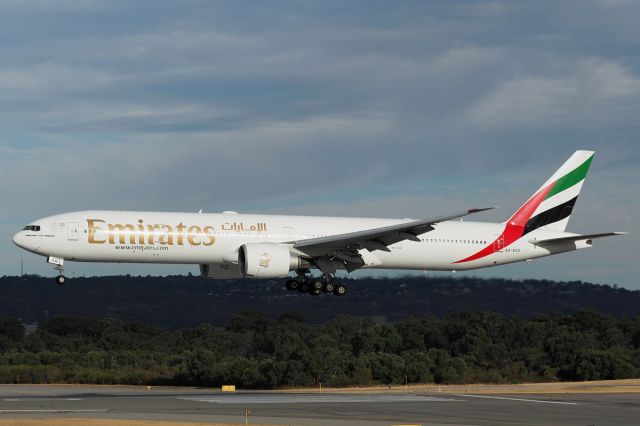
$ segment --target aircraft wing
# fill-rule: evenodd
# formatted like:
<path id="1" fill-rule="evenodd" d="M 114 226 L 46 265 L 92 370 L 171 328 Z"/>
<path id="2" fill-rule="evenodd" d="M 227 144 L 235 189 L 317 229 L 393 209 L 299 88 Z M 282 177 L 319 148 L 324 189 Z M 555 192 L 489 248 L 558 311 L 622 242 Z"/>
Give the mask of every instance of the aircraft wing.
<path id="1" fill-rule="evenodd" d="M 573 242 L 589 240 L 613 236 L 627 235 L 627 232 L 611 232 L 607 233 L 578 235 L 557 238 L 553 238 L 542 240 L 530 240 L 531 243 L 537 245 L 541 245 L 541 246 L 567 242 Z"/>
<path id="2" fill-rule="evenodd" d="M 390 251 L 389 246 L 404 240 L 419 241 L 418 235 L 434 230 L 433 225 L 441 222 L 448 221 L 495 208 L 495 207 L 472 209 L 457 213 L 433 218 L 410 221 L 393 225 L 366 230 L 323 237 L 300 240 L 293 243 L 293 248 L 313 258 L 325 257 L 336 258 L 344 262 L 348 270 L 355 270 L 364 264 L 362 258 L 358 252 L 359 249 Z"/>

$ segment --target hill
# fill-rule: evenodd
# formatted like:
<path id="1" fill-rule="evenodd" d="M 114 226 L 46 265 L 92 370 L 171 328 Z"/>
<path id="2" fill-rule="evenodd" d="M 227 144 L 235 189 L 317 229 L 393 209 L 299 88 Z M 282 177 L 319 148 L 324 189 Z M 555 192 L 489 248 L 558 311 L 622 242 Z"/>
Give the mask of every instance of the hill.
<path id="1" fill-rule="evenodd" d="M 255 311 L 269 318 L 275 318 L 285 312 L 295 311 L 303 314 L 308 322 L 322 323 L 341 314 L 365 317 L 375 317 L 385 321 L 396 322 L 415 315 L 443 317 L 448 314 L 486 310 L 509 316 L 524 318 L 555 312 L 571 314 L 581 309 L 589 309 L 619 318 L 640 316 L 640 292 L 608 286 L 578 282 L 557 282 L 541 280 L 518 280 L 463 278 L 429 278 L 415 277 L 376 279 L 372 278 L 346 279 L 350 292 L 344 297 L 329 295 L 313 296 L 285 290 L 281 280 L 252 280 L 246 279 L 213 281 L 190 275 L 159 277 L 112 276 L 70 279 L 63 287 L 58 287 L 51 278 L 30 275 L 25 277 L 5 276 L 0 278 L 0 290 L 4 303 L 0 305 L 0 317 L 19 318 L 25 323 L 38 322 L 57 316 L 107 317 L 170 328 L 195 326 L 207 322 L 222 327 L 241 311 Z"/>

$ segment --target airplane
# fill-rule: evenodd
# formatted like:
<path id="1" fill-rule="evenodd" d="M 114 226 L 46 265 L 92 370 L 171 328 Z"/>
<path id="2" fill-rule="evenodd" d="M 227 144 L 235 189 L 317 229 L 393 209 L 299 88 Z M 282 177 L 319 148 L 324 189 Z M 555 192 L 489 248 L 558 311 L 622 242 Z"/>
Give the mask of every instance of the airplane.
<path id="1" fill-rule="evenodd" d="M 627 234 L 623 232 L 578 234 L 565 231 L 595 152 L 581 150 L 576 152 L 506 221 L 499 223 L 463 221 L 463 217 L 492 209 L 480 208 L 420 220 L 369 218 L 245 214 L 227 211 L 220 214 L 112 211 L 83 211 L 60 214 L 37 220 L 15 234 L 12 241 L 19 247 L 42 256 L 59 272 L 56 281 L 60 286 L 65 282 L 64 261 L 91 262 L 197 264 L 203 277 L 214 279 L 249 278 L 263 279 L 288 278 L 285 283 L 286 289 L 318 295 L 323 292 L 343 296 L 348 288 L 334 279 L 338 270 L 350 272 L 361 269 L 384 269 L 454 271 L 492 267 L 591 247 L 594 239 Z M 320 270 L 321 276 L 312 276 L 311 269 Z"/>

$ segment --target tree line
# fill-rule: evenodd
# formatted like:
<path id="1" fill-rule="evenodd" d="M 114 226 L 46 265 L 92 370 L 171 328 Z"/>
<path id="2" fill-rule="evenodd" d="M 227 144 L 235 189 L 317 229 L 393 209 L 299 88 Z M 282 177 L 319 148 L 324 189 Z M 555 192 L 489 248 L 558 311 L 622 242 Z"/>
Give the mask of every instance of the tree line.
<path id="1" fill-rule="evenodd" d="M 206 323 L 194 328 L 165 329 L 113 319 L 69 317 L 54 318 L 40 324 L 36 331 L 26 334 L 23 324 L 15 319 L 0 320 L 0 383 L 64 383 L 215 386 L 231 383 L 243 388 L 273 388 L 307 386 L 344 386 L 411 383 L 514 383 L 519 382 L 618 379 L 636 377 L 640 374 L 640 319 L 617 319 L 591 311 L 583 310 L 571 315 L 557 313 L 525 319 L 505 316 L 491 312 L 463 313 L 440 318 L 416 316 L 391 325 L 368 318 L 341 316 L 319 325 L 306 323 L 299 314 L 289 312 L 272 321 L 254 312 L 242 312 L 221 329 Z"/>

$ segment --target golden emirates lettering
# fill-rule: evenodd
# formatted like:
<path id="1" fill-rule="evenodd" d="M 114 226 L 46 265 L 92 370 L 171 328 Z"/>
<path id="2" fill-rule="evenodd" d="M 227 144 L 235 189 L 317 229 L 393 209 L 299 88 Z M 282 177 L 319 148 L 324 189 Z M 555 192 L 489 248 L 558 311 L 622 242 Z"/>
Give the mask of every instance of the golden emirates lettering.
<path id="1" fill-rule="evenodd" d="M 181 222 L 174 226 L 163 224 L 146 225 L 141 218 L 134 224 L 111 224 L 99 219 L 87 219 L 88 229 L 88 243 L 93 244 L 105 244 L 160 245 L 173 245 L 212 246 L 216 240 L 214 226 L 191 226 L 185 225 Z"/>

